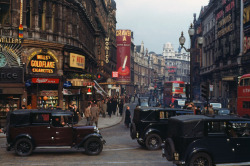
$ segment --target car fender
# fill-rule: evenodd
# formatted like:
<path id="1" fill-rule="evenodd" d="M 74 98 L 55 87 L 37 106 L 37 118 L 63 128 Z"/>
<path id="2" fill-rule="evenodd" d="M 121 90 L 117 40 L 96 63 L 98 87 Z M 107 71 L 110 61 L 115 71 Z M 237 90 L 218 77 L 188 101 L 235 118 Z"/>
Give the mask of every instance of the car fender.
<path id="1" fill-rule="evenodd" d="M 185 159 L 186 163 L 190 163 L 189 162 L 192 156 L 200 152 L 202 152 L 207 153 L 211 158 L 213 162 L 213 157 L 209 151 L 208 150 L 208 149 L 201 147 L 203 148 L 194 148 L 190 150 L 186 153 L 186 155 Z"/>
<path id="2" fill-rule="evenodd" d="M 92 137 L 93 137 L 97 138 L 102 139 L 102 136 L 100 134 L 96 133 L 92 133 L 88 135 L 83 138 L 82 141 L 76 146 L 81 147 L 83 144 L 84 146 L 84 144 L 87 140 L 88 139 Z"/>
<path id="3" fill-rule="evenodd" d="M 144 138 L 144 140 L 152 133 L 158 134 L 161 138 L 161 136 L 160 131 L 156 129 L 152 128 L 150 128 L 145 132 L 143 140 Z"/>
<path id="4" fill-rule="evenodd" d="M 35 142 L 33 138 L 31 138 L 33 137 L 28 134 L 21 134 L 17 136 L 16 137 L 13 143 L 12 142 L 12 146 L 14 146 L 17 140 L 21 138 L 26 138 L 30 139 L 32 143 L 34 146 L 35 148 Z"/>

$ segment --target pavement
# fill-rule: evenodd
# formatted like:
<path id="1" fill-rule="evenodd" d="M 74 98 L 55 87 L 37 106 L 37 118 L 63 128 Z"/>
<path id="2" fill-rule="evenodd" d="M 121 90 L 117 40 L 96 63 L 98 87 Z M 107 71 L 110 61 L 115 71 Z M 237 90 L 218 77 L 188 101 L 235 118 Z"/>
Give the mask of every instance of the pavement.
<path id="1" fill-rule="evenodd" d="M 98 129 L 102 129 L 111 127 L 116 125 L 120 123 L 122 120 L 123 119 L 122 116 L 118 115 L 113 115 L 113 113 L 111 117 L 110 118 L 107 114 L 105 118 L 100 115 L 98 121 Z M 82 118 L 78 123 L 77 125 L 86 125 L 87 120 L 85 119 L 87 118 Z M 0 138 L 5 138 L 6 136 L 5 134 L 1 132 L 0 134 Z"/>

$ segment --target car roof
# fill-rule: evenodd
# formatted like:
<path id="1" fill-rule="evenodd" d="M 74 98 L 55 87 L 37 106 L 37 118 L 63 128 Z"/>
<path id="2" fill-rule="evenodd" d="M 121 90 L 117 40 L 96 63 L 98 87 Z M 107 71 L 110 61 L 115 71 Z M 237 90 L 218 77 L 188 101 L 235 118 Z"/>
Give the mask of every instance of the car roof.
<path id="1" fill-rule="evenodd" d="M 250 121 L 250 119 L 248 119 L 240 117 L 233 115 L 215 115 L 211 116 L 201 115 L 182 115 L 184 116 L 179 116 L 171 117 L 171 119 L 175 119 L 175 120 L 184 122 L 185 124 L 185 122 L 198 121 L 202 120 L 205 121 L 216 120 L 214 121 L 229 120 L 243 120 Z"/>
<path id="2" fill-rule="evenodd" d="M 51 110 L 53 109 L 19 109 L 21 110 L 16 110 L 11 113 L 16 115 L 20 114 L 24 114 L 37 113 L 51 113 L 53 115 L 72 115 L 72 112 L 64 110 L 55 109 Z"/>

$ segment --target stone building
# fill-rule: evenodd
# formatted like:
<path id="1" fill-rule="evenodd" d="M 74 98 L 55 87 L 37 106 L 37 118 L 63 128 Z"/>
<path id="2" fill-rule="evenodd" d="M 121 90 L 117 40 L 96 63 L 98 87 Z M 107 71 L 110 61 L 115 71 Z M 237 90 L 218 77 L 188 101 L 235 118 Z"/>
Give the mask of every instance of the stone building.
<path id="1" fill-rule="evenodd" d="M 95 93 L 93 86 L 95 86 L 96 73 L 99 71 L 103 73 L 104 77 L 104 81 L 111 77 L 111 71 L 115 68 L 116 58 L 115 33 L 116 19 L 115 13 L 116 9 L 114 0 L 65 0 L 61 1 L 37 0 L 24 0 L 22 5 L 20 1 L 8 0 L 0 2 L 1 7 L 4 6 L 4 10 L 0 10 L 0 47 L 0 57 L 5 60 L 0 67 L 1 76 L 0 89 L 1 96 L 0 99 L 1 109 L 8 104 L 14 109 L 18 108 L 22 105 L 31 105 L 32 108 L 47 108 L 50 103 L 54 107 L 57 105 L 64 109 L 68 108 L 69 104 L 75 104 L 82 110 L 87 100 L 92 100 L 94 95 L 87 95 L 87 93 Z M 109 38 L 107 59 L 111 62 L 106 64 L 102 55 L 106 54 L 105 46 L 106 38 Z M 12 75 L 11 79 L 7 79 L 8 75 Z"/>
<path id="2" fill-rule="evenodd" d="M 167 70 L 165 78 L 166 81 L 183 81 L 187 83 L 189 83 L 189 79 L 190 79 L 189 75 L 190 71 L 190 58 L 189 54 L 185 53 L 186 52 L 181 52 L 181 50 L 179 47 L 178 52 L 174 52 L 174 48 L 171 43 L 166 43 L 163 48 L 163 52 L 162 54 L 165 61 L 166 68 Z"/>
<path id="3" fill-rule="evenodd" d="M 202 34 L 204 38 L 204 42 L 202 48 L 202 64 L 200 73 L 202 82 L 208 82 L 210 85 L 210 100 L 218 101 L 222 103 L 223 107 L 227 107 L 228 103 L 232 103 L 233 107 L 230 108 L 234 111 L 236 105 L 237 91 L 238 76 L 242 75 L 243 73 L 241 69 L 242 42 L 241 38 L 241 17 L 243 17 L 241 10 L 241 1 L 230 0 L 228 1 L 220 1 L 210 0 L 208 5 L 203 8 L 199 16 L 201 20 L 202 28 Z"/>

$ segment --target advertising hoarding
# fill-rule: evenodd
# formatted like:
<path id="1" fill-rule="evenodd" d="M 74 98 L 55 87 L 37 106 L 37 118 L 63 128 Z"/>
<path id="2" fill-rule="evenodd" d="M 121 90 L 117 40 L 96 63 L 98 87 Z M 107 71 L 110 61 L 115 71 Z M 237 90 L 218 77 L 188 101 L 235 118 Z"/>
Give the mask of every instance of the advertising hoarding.
<path id="1" fill-rule="evenodd" d="M 130 73 L 131 75 L 130 68 L 130 58 L 131 40 L 131 30 L 117 30 L 116 32 L 117 50 L 117 69 L 118 75 L 117 82 L 123 84 L 129 83 L 130 81 Z"/>

